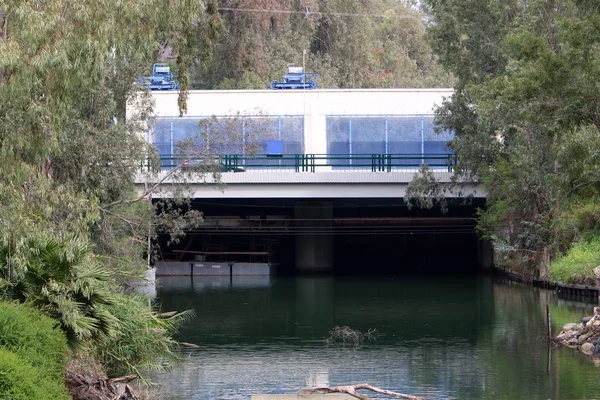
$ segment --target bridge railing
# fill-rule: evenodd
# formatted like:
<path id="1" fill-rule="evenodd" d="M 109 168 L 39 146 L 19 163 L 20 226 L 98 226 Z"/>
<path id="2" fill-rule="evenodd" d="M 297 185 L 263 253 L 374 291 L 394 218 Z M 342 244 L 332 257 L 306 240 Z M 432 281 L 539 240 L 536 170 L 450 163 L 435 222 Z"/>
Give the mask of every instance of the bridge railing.
<path id="1" fill-rule="evenodd" d="M 250 155 L 230 154 L 208 159 L 198 159 L 175 156 L 160 156 L 162 170 L 170 170 L 183 164 L 184 167 L 193 168 L 197 167 L 201 169 L 204 165 L 207 171 L 218 169 L 222 172 L 242 172 L 248 170 L 292 170 L 296 172 L 314 172 L 323 167 L 336 171 L 351 170 L 369 170 L 373 172 L 388 172 L 399 169 L 418 169 L 422 164 L 434 168 L 443 168 L 451 172 L 456 162 L 455 154 L 354 154 L 350 155 L 312 154 L 291 154 L 276 156 L 261 154 Z"/>

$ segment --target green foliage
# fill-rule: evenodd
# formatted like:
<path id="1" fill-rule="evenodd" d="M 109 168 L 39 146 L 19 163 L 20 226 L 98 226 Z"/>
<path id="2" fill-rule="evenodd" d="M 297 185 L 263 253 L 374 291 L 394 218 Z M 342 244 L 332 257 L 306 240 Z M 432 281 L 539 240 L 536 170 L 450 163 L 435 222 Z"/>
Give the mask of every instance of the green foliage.
<path id="1" fill-rule="evenodd" d="M 286 64 L 305 65 L 307 72 L 319 73 L 318 86 L 323 88 L 400 87 L 449 87 L 452 82 L 451 76 L 440 68 L 425 38 L 425 25 L 422 15 L 407 3 L 393 0 L 314 0 L 299 2 L 288 0 L 245 0 L 239 1 L 219 0 L 223 25 L 215 47 L 214 58 L 195 67 L 193 86 L 198 88 L 243 89 L 267 88 L 270 81 L 280 80 L 285 71 Z"/>
<path id="2" fill-rule="evenodd" d="M 29 306 L 0 302 L 0 399 L 5 400 L 28 399 L 66 399 L 70 398 L 64 385 L 63 376 L 68 351 L 66 338 L 62 331 L 57 327 L 55 321 L 45 316 L 39 311 Z"/>
<path id="3" fill-rule="evenodd" d="M 9 243 L 0 243 L 0 271 L 10 271 L 9 267 L 13 262 L 13 254 L 27 251 L 21 255 L 26 263 L 21 270 L 12 270 L 12 276 L 5 275 L 0 278 L 0 284 L 3 288 L 2 298 L 26 301 L 40 309 L 59 322 L 71 345 L 76 347 L 87 339 L 96 339 L 105 335 L 111 335 L 116 323 L 115 317 L 106 309 L 106 305 L 111 303 L 113 297 L 111 289 L 107 283 L 110 278 L 110 272 L 99 265 L 90 252 L 89 243 L 77 238 L 69 238 L 61 241 L 51 238 L 37 237 L 28 237 L 23 244 L 24 249 L 17 250 Z"/>
<path id="4" fill-rule="evenodd" d="M 549 271 L 549 276 L 553 281 L 565 283 L 584 283 L 589 279 L 595 279 L 593 269 L 600 264 L 600 236 L 596 236 L 576 243 L 565 255 L 558 258 L 551 263 Z"/>
<path id="5" fill-rule="evenodd" d="M 155 312 L 149 307 L 147 298 L 134 296 L 120 296 L 116 302 L 109 307 L 111 312 L 119 321 L 118 327 L 114 335 L 105 337 L 95 345 L 93 352 L 100 361 L 107 369 L 108 373 L 117 376 L 133 373 L 140 375 L 146 370 L 154 370 L 168 365 L 177 359 L 175 350 L 179 344 L 170 337 L 181 324 L 194 316 L 191 311 L 180 313 L 163 313 Z"/>
<path id="6" fill-rule="evenodd" d="M 64 371 L 68 352 L 66 339 L 64 334 L 57 326 L 56 321 L 45 316 L 39 311 L 30 306 L 0 302 L 0 347 L 15 354 L 28 363 L 42 371 L 49 376 L 60 379 Z"/>
<path id="7" fill-rule="evenodd" d="M 66 389 L 63 382 L 62 377 L 49 377 L 39 368 L 33 366 L 17 355 L 9 351 L 0 348 L 0 400 L 48 400 L 46 399 L 66 400 L 71 398 Z"/>
<path id="8" fill-rule="evenodd" d="M 600 39 L 600 11 L 586 2 L 570 0 L 560 2 L 535 0 L 525 3 L 517 1 L 426 0 L 423 7 L 432 19 L 429 36 L 442 64 L 458 78 L 455 95 L 437 110 L 437 122 L 441 128 L 454 130 L 455 134 L 450 146 L 457 155 L 456 175 L 468 179 L 474 177 L 485 184 L 488 207 L 480 213 L 479 228 L 483 235 L 493 239 L 499 253 L 518 253 L 522 264 L 534 262 L 546 265 L 549 258 L 565 250 L 571 240 L 577 240 L 589 229 L 595 230 L 595 223 L 582 223 L 577 215 L 570 216 L 576 209 L 575 205 L 597 198 L 600 187 L 599 141 L 600 117 L 596 83 L 600 77 L 600 58 L 596 55 Z"/>
<path id="9" fill-rule="evenodd" d="M 158 348 L 152 344 L 168 340 L 176 325 L 165 323 L 158 331 L 147 319 L 159 319 L 150 304 L 128 298 L 127 283 L 141 275 L 148 251 L 148 237 L 153 235 L 153 207 L 147 196 L 138 196 L 133 180 L 142 160 L 153 159 L 153 152 L 144 141 L 146 120 L 151 107 L 147 94 L 133 98 L 132 94 L 138 90 L 137 76 L 146 75 L 159 50 L 171 47 L 182 89 L 179 105 L 185 111 L 185 93 L 189 80 L 187 69 L 190 58 L 208 60 L 220 21 L 215 1 L 176 1 L 148 0 L 132 2 L 54 0 L 43 2 L 0 0 L 0 25 L 7 27 L 6 38 L 0 38 L 0 134 L 0 236 L 0 298 L 29 303 L 54 319 L 77 351 L 91 351 L 109 341 L 113 349 L 125 349 L 135 340 L 140 349 L 153 349 L 137 357 L 135 350 L 128 353 L 127 368 L 134 369 L 138 363 L 144 365 L 171 353 L 169 346 Z M 116 350 L 113 357 L 103 353 L 103 361 L 112 368 L 124 360 Z M 130 101 L 138 102 L 138 114 L 125 116 L 125 105 Z M 135 331 L 134 327 L 146 327 L 151 334 L 139 329 L 135 337 L 123 334 L 124 330 Z M 120 307 L 130 306 L 129 301 L 137 304 L 131 313 L 124 313 Z M 45 398 L 61 398 L 49 390 Z M 171 219 L 180 223 L 172 212 Z"/>

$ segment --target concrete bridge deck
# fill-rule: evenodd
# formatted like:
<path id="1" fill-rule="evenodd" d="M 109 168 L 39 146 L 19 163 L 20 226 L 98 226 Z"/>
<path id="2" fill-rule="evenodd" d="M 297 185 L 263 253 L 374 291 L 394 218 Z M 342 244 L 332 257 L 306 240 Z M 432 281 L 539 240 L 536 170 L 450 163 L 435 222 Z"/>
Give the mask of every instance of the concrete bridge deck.
<path id="1" fill-rule="evenodd" d="M 182 179 L 171 179 L 167 170 L 156 175 L 139 174 L 136 180 L 139 192 L 143 192 L 146 184 L 152 185 L 153 183 L 163 181 L 160 190 L 153 194 L 154 198 L 170 197 L 175 189 L 183 189 L 190 198 L 404 198 L 409 183 L 418 171 L 414 169 L 400 170 L 389 172 L 375 172 L 360 170 L 334 171 L 330 169 L 316 172 L 295 172 L 291 170 L 252 170 L 244 172 L 224 172 L 215 177 L 211 174 L 191 174 Z M 448 197 L 470 197 L 483 198 L 487 194 L 475 183 L 464 183 L 460 188 L 448 193 Z M 454 173 L 444 170 L 434 170 L 433 174 L 438 182 L 449 184 Z"/>

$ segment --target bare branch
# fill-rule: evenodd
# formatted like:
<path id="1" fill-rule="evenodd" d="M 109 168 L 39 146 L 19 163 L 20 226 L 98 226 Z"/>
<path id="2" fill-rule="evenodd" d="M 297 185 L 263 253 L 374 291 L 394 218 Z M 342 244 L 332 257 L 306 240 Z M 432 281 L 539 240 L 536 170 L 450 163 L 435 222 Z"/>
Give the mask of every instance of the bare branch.
<path id="1" fill-rule="evenodd" d="M 147 198 L 153 193 L 166 181 L 182 169 L 182 167 L 188 164 L 189 160 L 184 161 L 168 172 L 168 173 L 149 188 L 144 191 L 141 195 L 136 198 L 127 200 L 121 199 L 108 204 L 103 206 L 104 209 L 118 205 L 123 204 L 132 204 Z"/>
<path id="2" fill-rule="evenodd" d="M 366 383 L 351 385 L 336 386 L 313 388 L 306 388 L 299 391 L 298 394 L 322 394 L 343 393 L 352 396 L 361 400 L 371 400 L 371 398 L 367 396 L 357 392 L 357 390 L 367 390 L 397 398 L 412 400 L 425 400 L 424 398 L 417 396 L 409 395 L 391 391 L 372 386 Z"/>

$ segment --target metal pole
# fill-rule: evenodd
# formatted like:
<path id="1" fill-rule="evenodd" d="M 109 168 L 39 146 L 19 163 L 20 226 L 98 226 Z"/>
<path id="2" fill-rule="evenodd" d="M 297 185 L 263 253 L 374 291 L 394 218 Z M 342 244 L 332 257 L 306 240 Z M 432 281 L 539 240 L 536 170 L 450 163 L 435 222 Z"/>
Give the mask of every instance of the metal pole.
<path id="1" fill-rule="evenodd" d="M 172 165 L 177 161 L 175 161 L 174 148 L 174 136 L 173 132 L 174 118 L 171 118 L 170 125 L 170 149 L 171 165 L 172 167 L 176 167 L 176 165 Z"/>
<path id="2" fill-rule="evenodd" d="M 424 155 L 425 154 L 424 149 L 424 116 L 421 116 L 421 148 L 422 160 L 422 164 L 426 163 L 425 162 Z"/>
<path id="3" fill-rule="evenodd" d="M 352 165 L 352 117 L 349 117 L 349 164 Z"/>
<path id="4" fill-rule="evenodd" d="M 386 114 L 385 119 L 385 154 L 388 154 L 388 117 Z"/>
<path id="5" fill-rule="evenodd" d="M 243 165 L 245 165 L 245 158 L 246 138 L 246 123 L 245 118 L 246 117 L 242 116 L 242 154 L 244 157 L 243 161 Z"/>
<path id="6" fill-rule="evenodd" d="M 278 117 L 278 140 L 281 140 L 281 136 L 282 118 L 280 114 Z M 282 163 L 282 162 L 279 158 L 278 163 L 281 167 Z"/>

